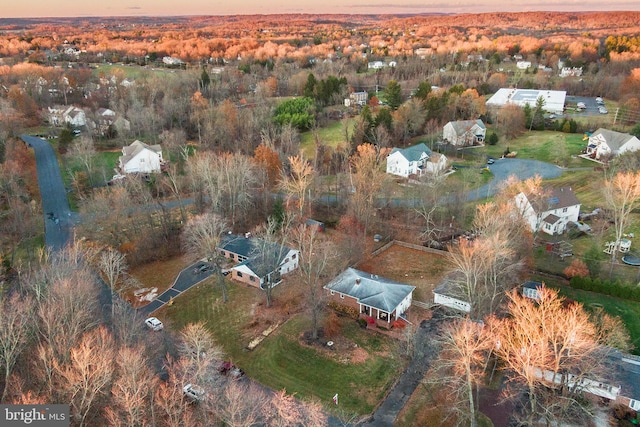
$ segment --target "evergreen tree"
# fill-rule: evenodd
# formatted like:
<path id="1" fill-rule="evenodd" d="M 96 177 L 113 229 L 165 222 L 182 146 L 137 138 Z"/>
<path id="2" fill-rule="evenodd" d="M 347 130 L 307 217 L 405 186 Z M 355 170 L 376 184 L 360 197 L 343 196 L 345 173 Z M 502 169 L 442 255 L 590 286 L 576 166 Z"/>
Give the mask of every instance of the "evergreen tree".
<path id="1" fill-rule="evenodd" d="M 402 103 L 402 95 L 401 91 L 402 91 L 400 84 L 395 80 L 391 80 L 388 84 L 385 90 L 385 95 L 386 101 L 390 108 L 395 111 Z"/>

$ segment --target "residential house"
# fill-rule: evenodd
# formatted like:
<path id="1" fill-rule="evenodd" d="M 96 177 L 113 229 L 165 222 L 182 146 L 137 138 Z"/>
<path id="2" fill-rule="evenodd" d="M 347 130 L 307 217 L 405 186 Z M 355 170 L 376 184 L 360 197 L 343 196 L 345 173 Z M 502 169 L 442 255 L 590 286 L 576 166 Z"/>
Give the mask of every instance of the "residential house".
<path id="1" fill-rule="evenodd" d="M 583 71 L 583 67 L 562 67 L 559 76 L 563 78 L 566 77 L 577 77 L 582 76 Z"/>
<path id="2" fill-rule="evenodd" d="M 637 151 L 640 147 L 640 140 L 638 137 L 625 133 L 618 132 L 602 128 L 600 128 L 588 137 L 588 145 L 586 151 L 587 156 L 592 159 L 599 160 L 606 160 L 610 158 L 621 154 L 627 152 Z"/>
<path id="3" fill-rule="evenodd" d="M 486 136 L 486 127 L 482 120 L 478 119 L 476 120 L 451 121 L 446 124 L 443 129 L 443 140 L 448 143 L 455 146 L 463 146 L 484 145 L 484 141 Z"/>
<path id="4" fill-rule="evenodd" d="M 130 131 L 130 122 L 122 117 L 112 110 L 104 108 L 99 108 L 96 112 L 94 121 L 89 122 L 89 126 L 93 129 L 95 133 L 101 136 L 105 136 L 109 132 L 109 128 L 111 127 L 115 128 L 117 132 Z"/>
<path id="5" fill-rule="evenodd" d="M 354 92 L 350 93 L 349 97 L 351 104 L 353 104 L 363 106 L 367 104 L 368 100 L 368 92 L 366 91 L 362 91 L 360 92 Z"/>
<path id="6" fill-rule="evenodd" d="M 136 139 L 131 145 L 122 148 L 122 156 L 120 156 L 118 162 L 120 173 L 124 174 L 133 173 L 159 173 L 164 162 L 160 145 L 148 145 Z"/>
<path id="7" fill-rule="evenodd" d="M 48 107 L 49 122 L 55 126 L 64 126 L 68 124 L 73 127 L 79 128 L 83 127 L 87 124 L 85 112 L 80 108 L 73 106 L 56 106 L 54 107 Z"/>
<path id="8" fill-rule="evenodd" d="M 377 325 L 389 328 L 392 326 L 392 322 L 401 318 L 411 305 L 413 292 L 416 287 L 388 279 L 352 268 L 347 268 L 323 288 L 329 292 L 329 299 L 335 303 L 356 309 L 359 315 L 374 319 Z"/>
<path id="9" fill-rule="evenodd" d="M 388 65 L 383 61 L 378 61 L 373 61 L 368 63 L 368 69 L 369 69 L 379 70 L 384 68 Z"/>
<path id="10" fill-rule="evenodd" d="M 541 194 L 532 195 L 528 195 L 522 192 L 515 196 L 515 205 L 520 213 L 530 226 L 533 232 L 542 231 L 550 235 L 562 234 L 566 229 L 568 223 L 578 221 L 581 204 L 570 187 L 563 188 L 554 188 L 544 189 Z"/>
<path id="11" fill-rule="evenodd" d="M 445 170 L 447 165 L 447 160 L 445 156 L 438 153 L 434 153 L 423 143 L 418 144 L 404 149 L 397 148 L 393 148 L 391 152 L 387 157 L 387 165 L 386 172 L 395 175 L 407 178 L 411 175 L 421 176 L 427 173 L 439 173 Z"/>
<path id="12" fill-rule="evenodd" d="M 519 60 L 521 61 L 517 61 L 516 66 L 518 69 L 525 70 L 532 67 L 532 63 L 529 61 Z"/>
<path id="13" fill-rule="evenodd" d="M 270 282 L 274 286 L 280 283 L 282 275 L 289 273 L 298 268 L 299 258 L 299 251 L 276 243 L 269 243 L 248 234 L 240 235 L 228 234 L 223 236 L 218 249 L 221 255 L 238 263 L 230 269 L 231 277 L 235 280 L 263 289 L 266 284 Z"/>
<path id="14" fill-rule="evenodd" d="M 539 290 L 544 284 L 540 282 L 530 281 L 525 281 L 522 287 L 522 293 L 525 297 L 536 300 L 540 300 Z"/>
<path id="15" fill-rule="evenodd" d="M 472 308 L 471 303 L 460 296 L 455 290 L 450 278 L 446 278 L 433 290 L 434 298 L 434 303 L 459 311 L 470 313 Z"/>

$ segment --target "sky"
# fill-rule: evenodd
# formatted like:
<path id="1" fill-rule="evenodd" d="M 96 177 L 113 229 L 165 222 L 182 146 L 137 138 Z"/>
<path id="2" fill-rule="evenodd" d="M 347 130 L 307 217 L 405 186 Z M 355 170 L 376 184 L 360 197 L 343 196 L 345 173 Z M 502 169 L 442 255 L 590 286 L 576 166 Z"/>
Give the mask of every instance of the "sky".
<path id="1" fill-rule="evenodd" d="M 99 16 L 161 16 L 194 15 L 264 14 L 281 13 L 327 13 L 352 14 L 383 13 L 472 13 L 502 11 L 617 11 L 623 10 L 640 11 L 640 0 L 511 0 L 434 0 L 430 1 L 408 0 L 223 0 L 105 0 L 89 1 L 67 0 L 2 0 L 3 5 L 0 9 L 0 18 L 66 17 Z"/>

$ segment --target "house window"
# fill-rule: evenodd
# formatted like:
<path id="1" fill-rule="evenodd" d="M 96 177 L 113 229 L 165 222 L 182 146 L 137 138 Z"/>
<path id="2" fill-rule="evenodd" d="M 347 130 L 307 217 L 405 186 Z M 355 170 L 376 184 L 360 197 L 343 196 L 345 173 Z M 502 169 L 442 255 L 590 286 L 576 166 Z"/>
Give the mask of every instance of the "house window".
<path id="1" fill-rule="evenodd" d="M 255 282 L 255 277 L 254 276 L 250 276 L 249 278 L 251 282 Z"/>
<path id="2" fill-rule="evenodd" d="M 568 211 L 568 208 L 565 207 L 565 209 L 564 207 L 562 212 L 565 213 Z"/>
<path id="3" fill-rule="evenodd" d="M 242 272 L 238 271 L 236 271 L 237 277 L 243 277 L 243 276 Z"/>
<path id="4" fill-rule="evenodd" d="M 283 262 L 288 263 L 289 262 L 289 258 L 285 258 L 285 261 Z"/>
<path id="5" fill-rule="evenodd" d="M 550 224 L 546 223 L 548 224 L 545 224 L 545 228 L 546 230 L 550 230 L 551 228 Z"/>
<path id="6" fill-rule="evenodd" d="M 292 259 L 296 259 L 296 254 L 293 254 L 292 257 Z"/>

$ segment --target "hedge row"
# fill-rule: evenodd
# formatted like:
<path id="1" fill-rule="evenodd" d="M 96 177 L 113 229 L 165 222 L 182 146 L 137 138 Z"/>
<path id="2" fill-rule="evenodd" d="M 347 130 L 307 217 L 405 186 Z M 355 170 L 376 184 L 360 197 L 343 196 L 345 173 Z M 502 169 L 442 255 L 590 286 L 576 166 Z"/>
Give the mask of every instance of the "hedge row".
<path id="1" fill-rule="evenodd" d="M 640 302 L 640 286 L 635 286 L 622 283 L 618 281 L 614 281 L 602 280 L 598 278 L 594 279 L 587 277 L 580 277 L 576 276 L 571 279 L 570 284 L 572 288 L 595 292 L 607 295 Z"/>

